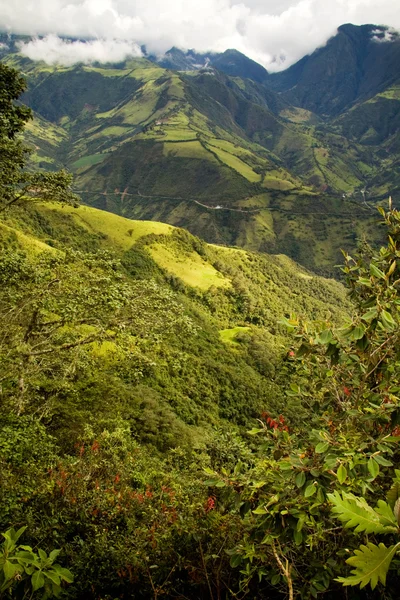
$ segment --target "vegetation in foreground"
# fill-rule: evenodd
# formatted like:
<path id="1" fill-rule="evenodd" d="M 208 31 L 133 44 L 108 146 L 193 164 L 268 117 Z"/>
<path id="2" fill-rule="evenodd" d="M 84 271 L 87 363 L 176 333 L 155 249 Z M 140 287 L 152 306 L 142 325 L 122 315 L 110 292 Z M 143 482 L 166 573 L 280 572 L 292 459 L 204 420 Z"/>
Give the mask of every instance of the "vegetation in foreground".
<path id="1" fill-rule="evenodd" d="M 0 556 L 0 594 L 6 598 L 49 597 L 60 594 L 67 598 L 280 598 L 338 598 L 347 585 L 346 597 L 396 598 L 400 476 L 394 468 L 398 460 L 399 320 L 399 274 L 400 214 L 395 210 L 381 211 L 388 233 L 388 245 L 377 252 L 366 246 L 354 259 L 346 254 L 344 272 L 352 300 L 352 319 L 343 327 L 344 310 L 327 314 L 321 304 L 340 302 L 339 284 L 329 283 L 299 269 L 297 290 L 284 289 L 285 273 L 297 268 L 284 257 L 273 260 L 228 249 L 213 250 L 184 232 L 145 235 L 126 251 L 101 233 L 79 227 L 73 217 L 51 207 L 9 210 L 1 225 L 0 294 L 0 420 L 0 525 L 5 534 Z M 186 285 L 177 272 L 169 273 L 151 257 L 155 245 L 207 260 L 231 284 L 204 288 Z M 280 298 L 317 320 L 312 326 L 288 314 L 280 323 L 294 334 L 291 343 L 275 322 L 274 313 L 284 305 Z M 275 289 L 275 304 L 267 305 L 265 293 L 272 299 Z"/>

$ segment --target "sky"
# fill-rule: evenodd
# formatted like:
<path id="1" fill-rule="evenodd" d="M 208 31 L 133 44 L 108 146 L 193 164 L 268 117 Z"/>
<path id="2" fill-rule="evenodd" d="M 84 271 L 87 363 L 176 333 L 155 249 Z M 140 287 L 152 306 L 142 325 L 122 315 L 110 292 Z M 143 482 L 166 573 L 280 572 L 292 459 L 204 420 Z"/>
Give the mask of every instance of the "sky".
<path id="1" fill-rule="evenodd" d="M 1 0 L 0 5 L 0 30 L 31 35 L 45 35 L 45 39 L 31 41 L 23 47 L 23 52 L 32 58 L 67 64 L 97 60 L 104 62 L 117 62 L 131 55 L 138 56 L 142 44 L 152 53 L 161 55 L 173 46 L 200 51 L 222 51 L 233 47 L 264 65 L 270 72 L 286 68 L 327 41 L 335 33 L 338 26 L 345 23 L 386 25 L 400 31 L 400 0 L 103 0 Z M 88 43 L 78 42 L 68 43 L 57 36 L 67 36 L 92 40 Z"/>

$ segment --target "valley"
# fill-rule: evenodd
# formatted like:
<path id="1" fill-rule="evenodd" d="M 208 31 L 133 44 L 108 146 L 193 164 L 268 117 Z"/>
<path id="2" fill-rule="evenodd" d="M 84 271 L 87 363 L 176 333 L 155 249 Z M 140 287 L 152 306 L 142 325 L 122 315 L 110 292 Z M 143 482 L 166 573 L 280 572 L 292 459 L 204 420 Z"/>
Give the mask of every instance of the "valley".
<path id="1" fill-rule="evenodd" d="M 377 239 L 373 232 L 373 206 L 397 191 L 399 97 L 397 91 L 395 62 L 400 42 L 394 40 L 389 44 L 372 41 L 372 27 L 359 28 L 345 25 L 327 46 L 280 74 L 253 73 L 253 63 L 238 53 L 211 59 L 206 67 L 194 69 L 189 55 L 174 50 L 175 61 L 156 63 L 144 58 L 128 60 L 122 65 L 55 67 L 31 61 L 14 51 L 3 57 L 7 63 L 23 70 L 30 84 L 24 99 L 34 110 L 37 118 L 27 129 L 27 140 L 37 148 L 32 160 L 36 168 L 70 168 L 75 174 L 76 187 L 85 203 L 131 218 L 159 220 L 185 228 L 209 242 L 237 246 L 260 251 L 284 253 L 317 272 L 334 275 L 333 265 L 340 261 L 340 247 L 352 248 L 356 239 Z M 293 96 L 289 89 L 307 90 L 320 67 L 326 61 L 332 64 L 332 75 L 321 82 L 322 89 L 331 90 L 337 99 L 325 99 L 337 108 L 331 111 L 308 100 L 309 95 Z M 367 68 L 376 70 L 383 51 L 390 53 L 389 67 L 375 78 L 355 70 L 353 88 L 343 84 L 343 65 L 352 64 L 354 53 L 364 52 Z M 362 81 L 376 81 L 368 88 Z M 213 211 L 218 205 L 230 210 Z"/>
<path id="2" fill-rule="evenodd" d="M 0 34 L 0 533 L 0 599 L 19 600 L 60 597 L 66 600 L 262 600 L 397 599 L 399 575 L 400 435 L 400 213 L 397 209 L 399 188 L 400 35 L 384 26 L 346 24 L 324 45 L 283 71 L 272 73 L 236 50 L 200 53 L 175 47 L 162 55 L 148 53 L 111 63 L 48 64 L 25 57 L 21 46 L 30 36 Z"/>

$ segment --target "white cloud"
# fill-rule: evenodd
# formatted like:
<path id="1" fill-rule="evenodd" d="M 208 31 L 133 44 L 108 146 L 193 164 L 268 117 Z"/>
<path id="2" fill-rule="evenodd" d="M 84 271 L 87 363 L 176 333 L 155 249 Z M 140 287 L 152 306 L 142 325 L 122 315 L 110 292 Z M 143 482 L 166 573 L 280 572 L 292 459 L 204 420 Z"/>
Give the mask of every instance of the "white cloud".
<path id="1" fill-rule="evenodd" d="M 138 45 L 130 41 L 116 40 L 67 41 L 61 39 L 54 34 L 51 34 L 41 39 L 36 38 L 29 42 L 20 44 L 20 52 L 31 59 L 37 61 L 42 60 L 49 64 L 60 64 L 68 66 L 78 63 L 83 63 L 87 64 L 92 62 L 111 63 L 115 63 L 120 62 L 131 56 L 141 56 L 142 53 Z"/>
<path id="2" fill-rule="evenodd" d="M 74 37 L 119 40 L 124 43 L 129 40 L 137 44 L 145 44 L 152 53 L 163 53 L 174 45 L 183 48 L 193 48 L 199 51 L 215 50 L 222 51 L 228 48 L 236 48 L 272 70 L 286 67 L 327 41 L 339 25 L 350 22 L 355 24 L 372 23 L 400 28 L 400 13 L 397 0 L 316 0 L 200 0 L 115 0 L 6 0 L 0 3 L 0 28 L 17 33 L 45 35 L 49 33 Z M 72 45 L 64 49 L 68 53 L 77 53 L 77 49 Z M 51 47 L 53 41 L 47 43 Z"/>

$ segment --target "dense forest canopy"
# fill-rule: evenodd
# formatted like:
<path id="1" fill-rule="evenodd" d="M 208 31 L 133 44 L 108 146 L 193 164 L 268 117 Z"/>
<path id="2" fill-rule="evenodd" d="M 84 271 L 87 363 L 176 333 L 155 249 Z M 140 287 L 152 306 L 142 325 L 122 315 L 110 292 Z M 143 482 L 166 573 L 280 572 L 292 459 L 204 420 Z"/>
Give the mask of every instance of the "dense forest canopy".
<path id="1" fill-rule="evenodd" d="M 347 299 L 341 285 L 312 275 L 286 258 L 210 246 L 181 230 L 121 219 L 93 209 L 63 207 L 53 201 L 72 202 L 69 176 L 31 173 L 24 169 L 26 152 L 18 137 L 30 113 L 16 102 L 25 85 L 16 71 L 1 65 L 0 144 L 4 167 L 0 190 L 1 217 L 0 226 L 0 527 L 5 538 L 0 551 L 0 597 L 9 598 L 63 597 L 72 599 L 165 598 L 397 598 L 399 533 L 400 473 L 396 468 L 400 435 L 399 391 L 400 213 L 391 207 L 381 212 L 388 243 L 378 251 L 365 244 L 353 258 L 345 253 L 343 273 L 351 297 Z"/>

